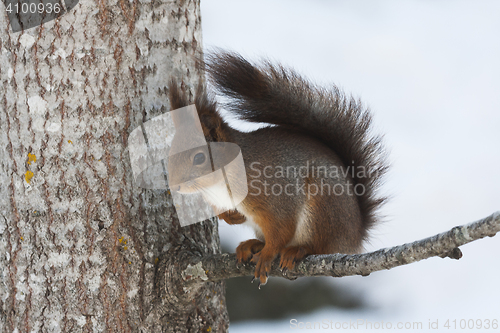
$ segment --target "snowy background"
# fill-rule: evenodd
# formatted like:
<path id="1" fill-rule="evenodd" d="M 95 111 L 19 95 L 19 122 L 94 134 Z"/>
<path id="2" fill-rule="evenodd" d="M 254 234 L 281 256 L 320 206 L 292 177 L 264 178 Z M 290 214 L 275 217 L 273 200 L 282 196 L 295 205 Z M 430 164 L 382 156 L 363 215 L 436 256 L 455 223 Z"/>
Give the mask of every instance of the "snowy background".
<path id="1" fill-rule="evenodd" d="M 259 0 L 245 1 L 223 0 L 202 0 L 204 47 L 221 47 L 237 51 L 254 60 L 264 56 L 293 67 L 300 73 L 321 84 L 335 83 L 348 93 L 360 98 L 374 113 L 376 132 L 385 134 L 385 144 L 390 149 L 391 171 L 382 190 L 394 198 L 383 209 L 388 221 L 373 230 L 371 243 L 366 246 L 368 251 L 414 241 L 487 216 L 500 208 L 500 1 L 395 1 Z M 290 326 L 290 318 L 299 322 L 364 320 L 374 322 L 423 322 L 423 332 L 428 330 L 429 321 L 439 321 L 439 331 L 456 331 L 443 327 L 447 319 L 456 320 L 457 328 L 461 320 L 500 320 L 500 235 L 494 238 L 483 239 L 461 247 L 464 257 L 460 260 L 433 258 L 417 263 L 373 274 L 368 277 L 351 277 L 332 280 L 336 285 L 363 296 L 368 307 L 351 311 L 328 308 L 306 315 L 298 315 L 279 321 L 244 322 L 230 325 L 231 333 L 263 331 L 284 332 L 303 331 Z M 253 237 L 250 230 L 221 223 L 221 240 L 233 250 L 240 241 Z"/>

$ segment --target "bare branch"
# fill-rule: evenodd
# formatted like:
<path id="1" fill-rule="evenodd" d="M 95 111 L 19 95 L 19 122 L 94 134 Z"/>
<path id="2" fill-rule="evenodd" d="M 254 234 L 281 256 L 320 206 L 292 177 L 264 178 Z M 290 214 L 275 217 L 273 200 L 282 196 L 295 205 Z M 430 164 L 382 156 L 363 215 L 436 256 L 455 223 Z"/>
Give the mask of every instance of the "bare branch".
<path id="1" fill-rule="evenodd" d="M 351 255 L 338 254 L 322 255 L 311 255 L 296 265 L 294 269 L 283 273 L 279 267 L 279 257 L 274 261 L 270 275 L 292 279 L 305 276 L 329 276 L 338 277 L 356 275 L 366 276 L 373 272 L 408 264 L 435 256 L 459 259 L 463 255 L 458 247 L 487 236 L 494 237 L 500 230 L 500 211 L 480 220 L 469 224 L 455 227 L 448 231 L 428 238 L 394 247 L 381 249 L 370 253 Z M 236 254 L 219 254 L 203 257 L 192 257 L 183 265 L 182 276 L 185 287 L 205 282 L 244 276 L 252 276 L 256 266 L 252 264 L 236 264 Z"/>

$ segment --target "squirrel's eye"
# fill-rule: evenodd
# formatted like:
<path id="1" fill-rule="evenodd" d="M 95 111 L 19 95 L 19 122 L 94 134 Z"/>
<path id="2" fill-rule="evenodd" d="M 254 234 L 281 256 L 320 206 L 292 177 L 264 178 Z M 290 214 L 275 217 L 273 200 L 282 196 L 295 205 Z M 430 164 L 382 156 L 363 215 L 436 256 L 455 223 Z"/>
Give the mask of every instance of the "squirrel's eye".
<path id="1" fill-rule="evenodd" d="M 206 159 L 206 158 L 204 153 L 197 153 L 194 157 L 193 161 L 193 165 L 200 165 L 204 163 Z"/>

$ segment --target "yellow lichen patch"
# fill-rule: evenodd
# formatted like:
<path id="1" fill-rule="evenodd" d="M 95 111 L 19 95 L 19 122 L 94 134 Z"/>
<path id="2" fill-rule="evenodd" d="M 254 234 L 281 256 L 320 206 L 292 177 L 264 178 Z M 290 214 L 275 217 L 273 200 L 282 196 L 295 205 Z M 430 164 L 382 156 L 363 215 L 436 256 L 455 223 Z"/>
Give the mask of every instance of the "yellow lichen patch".
<path id="1" fill-rule="evenodd" d="M 158 263 L 159 259 L 160 258 L 156 258 L 155 261 L 155 265 Z"/>
<path id="2" fill-rule="evenodd" d="M 212 330 L 210 326 L 207 330 L 207 332 L 211 332 Z"/>
<path id="3" fill-rule="evenodd" d="M 123 243 L 126 244 L 127 244 L 127 240 L 124 240 Z"/>
<path id="4" fill-rule="evenodd" d="M 68 143 L 72 144 L 74 143 L 70 140 L 68 140 Z"/>
<path id="5" fill-rule="evenodd" d="M 21 241 L 23 241 L 25 239 L 22 237 L 20 237 Z"/>
<path id="6" fill-rule="evenodd" d="M 129 248 L 126 246 L 125 245 L 124 250 L 127 250 Z"/>
<path id="7" fill-rule="evenodd" d="M 122 243 L 124 237 L 122 237 L 118 239 L 119 243 Z"/>
<path id="8" fill-rule="evenodd" d="M 131 263 L 131 261 L 129 261 L 129 266 Z"/>
<path id="9" fill-rule="evenodd" d="M 34 175 L 33 172 L 28 170 L 25 175 L 25 179 L 28 184 L 29 184 Z"/>
<path id="10" fill-rule="evenodd" d="M 36 162 L 36 156 L 34 154 L 28 153 L 28 162 L 27 162 L 30 166 L 31 164 L 31 162 Z"/>

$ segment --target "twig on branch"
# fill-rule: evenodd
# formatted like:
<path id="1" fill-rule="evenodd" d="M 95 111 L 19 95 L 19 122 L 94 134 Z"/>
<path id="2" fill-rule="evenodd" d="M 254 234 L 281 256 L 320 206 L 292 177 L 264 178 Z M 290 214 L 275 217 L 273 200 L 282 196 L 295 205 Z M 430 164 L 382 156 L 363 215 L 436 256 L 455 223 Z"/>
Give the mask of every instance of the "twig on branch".
<path id="1" fill-rule="evenodd" d="M 356 275 L 366 276 L 373 272 L 408 264 L 435 256 L 459 259 L 463 255 L 458 247 L 487 236 L 494 237 L 500 230 L 500 211 L 487 217 L 472 223 L 455 227 L 448 231 L 428 238 L 394 247 L 381 249 L 370 253 L 351 255 L 338 254 L 322 255 L 313 255 L 309 256 L 296 265 L 294 269 L 283 273 L 279 267 L 279 257 L 274 261 L 270 275 L 292 279 L 305 276 L 329 276 L 338 277 Z M 236 264 L 236 254 L 219 254 L 200 257 L 191 257 L 183 266 L 182 279 L 186 287 L 193 286 L 200 283 L 243 276 L 250 276 L 254 274 L 255 264 Z"/>

